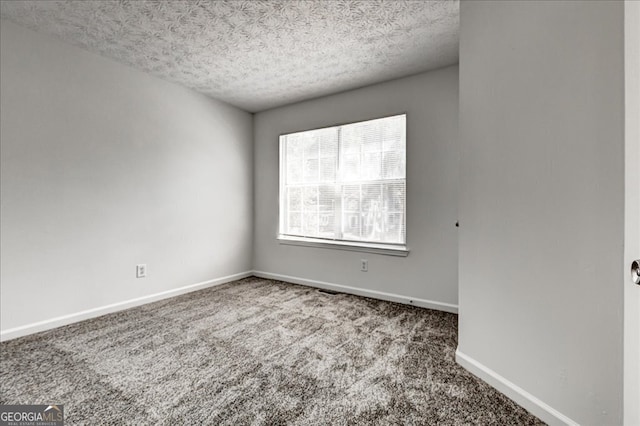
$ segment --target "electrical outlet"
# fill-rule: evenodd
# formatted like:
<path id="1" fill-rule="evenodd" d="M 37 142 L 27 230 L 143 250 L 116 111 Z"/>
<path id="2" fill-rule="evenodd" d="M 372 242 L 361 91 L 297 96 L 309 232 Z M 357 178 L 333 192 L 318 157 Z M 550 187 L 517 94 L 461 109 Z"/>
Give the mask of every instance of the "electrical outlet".
<path id="1" fill-rule="evenodd" d="M 361 259 L 361 271 L 363 272 L 367 272 L 368 270 L 368 260 L 364 259 Z"/>
<path id="2" fill-rule="evenodd" d="M 136 277 L 138 278 L 142 278 L 146 277 L 147 269 L 146 264 L 140 264 L 136 265 Z"/>

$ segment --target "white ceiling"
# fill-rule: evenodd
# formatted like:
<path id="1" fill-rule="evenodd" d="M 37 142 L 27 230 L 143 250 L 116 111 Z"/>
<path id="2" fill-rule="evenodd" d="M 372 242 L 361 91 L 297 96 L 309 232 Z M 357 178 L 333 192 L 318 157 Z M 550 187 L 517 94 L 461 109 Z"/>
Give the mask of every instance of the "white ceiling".
<path id="1" fill-rule="evenodd" d="M 457 63 L 458 55 L 459 0 L 352 0 L 142 1 L 138 0 L 102 1 L 47 1 L 0 1 L 0 17 L 46 34 L 50 34 L 75 45 L 201 92 L 252 112 L 367 85 Z"/>

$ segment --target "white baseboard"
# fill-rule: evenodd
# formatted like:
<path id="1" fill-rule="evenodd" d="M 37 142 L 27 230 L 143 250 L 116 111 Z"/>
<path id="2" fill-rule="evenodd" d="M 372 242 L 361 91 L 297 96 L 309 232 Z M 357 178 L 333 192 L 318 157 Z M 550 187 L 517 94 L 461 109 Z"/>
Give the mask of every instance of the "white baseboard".
<path id="1" fill-rule="evenodd" d="M 576 426 L 579 424 L 523 389 L 516 385 L 497 373 L 460 351 L 456 349 L 456 359 L 457 363 L 517 403 L 542 420 L 550 425 L 565 425 Z"/>
<path id="2" fill-rule="evenodd" d="M 252 271 L 243 272 L 194 284 L 150 295 L 124 301 L 67 315 L 62 316 L 22 326 L 0 331 L 0 341 L 4 341 L 51 329 L 77 322 L 93 318 L 160 300 L 199 290 L 219 285 L 253 275 Z"/>
<path id="3" fill-rule="evenodd" d="M 454 313 L 458 313 L 458 306 L 451 304 L 421 299 L 412 298 L 405 296 L 365 289 L 290 276 L 270 273 L 262 271 L 246 271 L 241 273 L 231 275 L 198 283 L 167 291 L 120 302 L 54 318 L 0 331 L 0 341 L 5 341 L 89 319 L 95 318 L 100 316 L 183 294 L 219 285 L 253 275 L 260 277 L 284 281 L 313 287 L 320 288 L 388 301 Z"/>
<path id="4" fill-rule="evenodd" d="M 253 275 L 259 277 L 283 281 L 318 288 L 336 291 L 361 296 L 388 301 L 437 310 L 453 313 L 458 313 L 458 306 L 453 304 L 414 298 L 395 294 L 331 283 L 284 275 L 260 271 L 253 271 Z"/>

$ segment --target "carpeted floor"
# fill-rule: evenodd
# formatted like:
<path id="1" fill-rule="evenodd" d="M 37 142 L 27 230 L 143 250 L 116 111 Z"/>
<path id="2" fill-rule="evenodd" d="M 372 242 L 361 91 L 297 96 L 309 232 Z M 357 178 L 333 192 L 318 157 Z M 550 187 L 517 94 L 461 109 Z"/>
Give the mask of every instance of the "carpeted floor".
<path id="1" fill-rule="evenodd" d="M 253 277 L 0 344 L 0 404 L 64 404 L 66 424 L 163 424 L 167 425 L 228 424 L 354 425 L 358 424 L 519 425 L 539 425 L 540 421 L 455 363 L 454 354 L 457 343 L 457 315 L 342 294 L 332 295 L 307 287 Z"/>

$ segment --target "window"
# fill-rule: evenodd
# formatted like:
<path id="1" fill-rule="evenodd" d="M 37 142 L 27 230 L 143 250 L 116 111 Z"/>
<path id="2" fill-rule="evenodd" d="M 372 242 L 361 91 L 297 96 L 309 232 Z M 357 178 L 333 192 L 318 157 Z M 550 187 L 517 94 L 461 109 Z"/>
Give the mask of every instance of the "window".
<path id="1" fill-rule="evenodd" d="M 406 114 L 345 125 L 299 132 L 280 136 L 280 220 L 279 239 L 285 242 L 295 242 L 311 244 L 330 244 L 345 248 L 358 248 L 406 255 Z"/>

